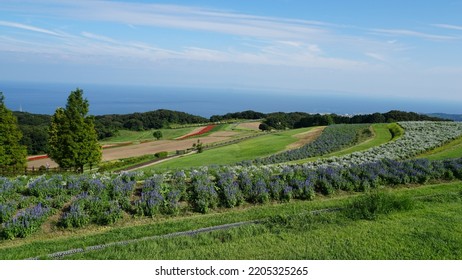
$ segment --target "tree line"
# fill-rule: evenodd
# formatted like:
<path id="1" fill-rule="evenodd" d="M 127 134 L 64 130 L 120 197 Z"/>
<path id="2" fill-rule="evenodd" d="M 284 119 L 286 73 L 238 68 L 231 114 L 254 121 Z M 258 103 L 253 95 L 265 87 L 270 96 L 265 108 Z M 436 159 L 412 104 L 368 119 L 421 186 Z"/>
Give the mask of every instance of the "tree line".
<path id="1" fill-rule="evenodd" d="M 260 127 L 262 130 L 279 129 L 289 129 L 316 126 L 325 126 L 335 124 L 349 124 L 372 123 L 389 123 L 403 121 L 450 121 L 448 120 L 437 117 L 414 113 L 415 112 L 406 112 L 395 110 L 393 110 L 386 113 L 378 113 L 349 116 L 333 114 L 310 114 L 302 112 L 295 112 L 289 113 L 279 112 L 267 114 Z"/>

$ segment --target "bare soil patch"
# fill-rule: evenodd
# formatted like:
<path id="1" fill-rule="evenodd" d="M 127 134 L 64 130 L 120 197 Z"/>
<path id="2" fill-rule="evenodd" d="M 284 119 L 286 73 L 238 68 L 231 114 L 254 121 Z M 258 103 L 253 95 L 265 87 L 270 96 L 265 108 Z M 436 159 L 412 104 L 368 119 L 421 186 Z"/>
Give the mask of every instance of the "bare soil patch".
<path id="1" fill-rule="evenodd" d="M 102 161 L 108 161 L 132 157 L 140 156 L 148 154 L 154 154 L 158 152 L 167 151 L 169 152 L 179 150 L 185 150 L 192 147 L 195 142 L 196 144 L 199 139 L 204 144 L 208 144 L 227 140 L 231 139 L 232 134 L 223 134 L 223 132 L 217 132 L 218 136 L 214 135 L 205 136 L 205 137 L 196 138 L 180 140 L 166 140 L 154 141 L 143 143 L 126 146 L 114 147 L 103 150 L 103 157 Z M 59 166 L 54 162 L 48 158 L 28 162 L 28 167 L 32 168 L 33 167 L 38 168 L 43 165 L 44 167 L 48 163 L 51 168 Z"/>
<path id="2" fill-rule="evenodd" d="M 287 149 L 294 149 L 299 148 L 313 141 L 320 136 L 322 132 L 325 128 L 325 126 L 321 127 L 313 128 L 312 130 L 294 135 L 295 137 L 299 139 L 298 141 L 287 146 Z"/>
<path id="3" fill-rule="evenodd" d="M 262 123 L 260 122 L 248 122 L 244 123 L 241 123 L 237 126 L 236 127 L 237 129 L 241 128 L 242 129 L 247 129 L 259 131 L 259 125 Z"/>

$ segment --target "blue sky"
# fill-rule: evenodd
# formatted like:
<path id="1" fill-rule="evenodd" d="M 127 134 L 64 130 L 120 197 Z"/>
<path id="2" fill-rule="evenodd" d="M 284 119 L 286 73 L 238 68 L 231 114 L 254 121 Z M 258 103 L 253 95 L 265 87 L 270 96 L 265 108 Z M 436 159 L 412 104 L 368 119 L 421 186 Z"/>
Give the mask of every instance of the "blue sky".
<path id="1" fill-rule="evenodd" d="M 397 98 L 401 97 L 457 102 L 462 102 L 462 1 L 450 0 L 403 1 L 277 0 L 215 1 L 209 0 L 173 1 L 92 1 L 44 0 L 12 1 L 4 0 L 0 7 L 0 81 L 30 81 L 151 85 L 193 87 L 260 89 L 306 94 L 312 91 L 341 92 L 348 95 Z"/>

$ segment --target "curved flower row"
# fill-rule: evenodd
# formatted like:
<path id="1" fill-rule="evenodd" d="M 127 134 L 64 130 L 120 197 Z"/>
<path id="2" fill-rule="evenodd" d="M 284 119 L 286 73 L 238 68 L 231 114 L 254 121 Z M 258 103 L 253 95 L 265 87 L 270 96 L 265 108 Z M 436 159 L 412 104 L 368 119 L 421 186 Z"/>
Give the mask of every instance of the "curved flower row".
<path id="1" fill-rule="evenodd" d="M 328 126 L 318 138 L 312 142 L 305 145 L 299 148 L 272 155 L 268 157 L 254 160 L 250 162 L 245 162 L 242 164 L 272 164 L 298 160 L 324 155 L 334 152 L 353 145 L 358 141 L 360 134 L 369 128 L 370 124 L 338 124 L 334 125 Z"/>
<path id="2" fill-rule="evenodd" d="M 360 152 L 356 152 L 339 157 L 334 157 L 305 164 L 308 166 L 349 166 L 355 164 L 359 164 L 378 161 L 384 159 L 403 160 L 411 158 L 426 151 L 433 149 L 459 137 L 462 136 L 462 123 L 458 122 L 434 122 L 423 121 L 419 122 L 401 122 L 398 124 L 405 129 L 405 134 L 400 138 L 395 141 L 383 144 Z"/>

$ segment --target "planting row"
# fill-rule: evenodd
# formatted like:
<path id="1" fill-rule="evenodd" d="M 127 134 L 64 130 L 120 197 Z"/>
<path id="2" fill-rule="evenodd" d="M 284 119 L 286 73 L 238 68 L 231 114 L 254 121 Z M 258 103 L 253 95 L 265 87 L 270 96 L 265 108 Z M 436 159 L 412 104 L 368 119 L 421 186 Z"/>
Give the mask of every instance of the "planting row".
<path id="1" fill-rule="evenodd" d="M 316 140 L 300 148 L 287 151 L 264 158 L 257 159 L 253 161 L 244 162 L 243 165 L 258 164 L 260 165 L 265 164 L 272 164 L 293 161 L 313 157 L 324 155 L 349 147 L 357 143 L 362 136 L 362 134 L 367 134 L 371 135 L 368 124 L 352 124 L 348 125 L 340 124 L 338 125 L 334 125 L 328 126 Z"/>
<path id="2" fill-rule="evenodd" d="M 192 137 L 197 136 L 210 132 L 215 126 L 216 125 L 207 125 L 207 126 L 198 131 L 193 133 L 187 134 L 178 138 L 177 139 L 177 140 L 181 140 Z"/>
<path id="3" fill-rule="evenodd" d="M 402 160 L 411 158 L 417 155 L 440 146 L 450 141 L 462 136 L 462 123 L 458 122 L 401 122 L 398 124 L 405 129 L 405 134 L 395 141 L 383 144 L 360 152 L 356 152 L 340 157 L 333 157 L 306 164 L 308 166 L 348 166 L 354 164 L 358 164 L 378 161 L 382 159 L 387 159 Z"/>
<path id="4" fill-rule="evenodd" d="M 58 225 L 64 228 L 81 227 L 91 224 L 106 225 L 114 223 L 125 215 L 146 216 L 150 217 L 158 215 L 175 215 L 183 211 L 192 211 L 205 213 L 217 207 L 230 208 L 246 203 L 254 204 L 272 201 L 281 201 L 286 202 L 295 199 L 312 200 L 316 193 L 331 194 L 338 190 L 351 191 L 363 191 L 380 186 L 386 186 L 402 184 L 423 184 L 432 179 L 462 179 L 462 159 L 442 161 L 410 160 L 402 162 L 387 159 L 376 162 L 353 165 L 346 167 L 322 167 L 314 168 L 300 165 L 244 168 L 246 167 L 231 167 L 211 168 L 186 172 L 177 172 L 168 176 L 154 175 L 136 186 L 135 173 L 118 176 L 113 178 L 97 175 L 90 177 L 84 175 L 65 177 L 57 175 L 48 178 L 42 177 L 26 182 L 19 180 L 0 179 L 2 200 L 0 204 L 1 236 L 5 239 L 25 237 L 39 229 L 51 214 L 60 213 Z"/>

